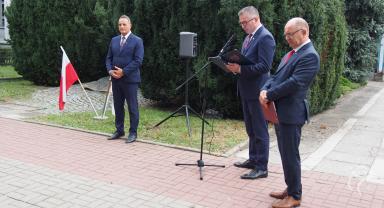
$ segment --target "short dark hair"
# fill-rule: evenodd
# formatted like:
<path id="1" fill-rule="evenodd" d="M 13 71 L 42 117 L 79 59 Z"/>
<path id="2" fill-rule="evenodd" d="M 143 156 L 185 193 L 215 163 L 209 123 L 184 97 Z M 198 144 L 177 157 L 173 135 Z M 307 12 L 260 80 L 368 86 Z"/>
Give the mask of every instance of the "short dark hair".
<path id="1" fill-rule="evenodd" d="M 238 12 L 238 16 L 243 15 L 244 13 L 248 15 L 252 18 L 257 18 L 259 17 L 259 13 L 257 9 L 253 6 L 248 6 L 243 8 Z"/>

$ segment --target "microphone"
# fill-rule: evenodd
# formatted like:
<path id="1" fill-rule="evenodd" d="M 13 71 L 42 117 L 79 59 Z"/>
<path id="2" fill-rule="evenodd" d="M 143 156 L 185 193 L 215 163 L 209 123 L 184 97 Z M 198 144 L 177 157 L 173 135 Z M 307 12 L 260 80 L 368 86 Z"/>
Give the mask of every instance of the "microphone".
<path id="1" fill-rule="evenodd" d="M 218 56 L 221 56 L 223 53 L 228 51 L 228 48 L 234 45 L 236 41 L 236 35 L 234 32 L 231 36 L 220 51 Z"/>

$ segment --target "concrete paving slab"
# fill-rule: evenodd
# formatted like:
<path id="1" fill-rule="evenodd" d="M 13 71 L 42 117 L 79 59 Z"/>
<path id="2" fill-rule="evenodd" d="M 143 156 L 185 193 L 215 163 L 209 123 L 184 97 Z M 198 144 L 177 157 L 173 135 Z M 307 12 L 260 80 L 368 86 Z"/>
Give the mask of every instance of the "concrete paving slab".
<path id="1" fill-rule="evenodd" d="M 363 165 L 359 164 L 340 161 L 333 159 L 324 158 L 313 170 L 317 171 L 322 172 L 330 173 L 331 172 L 335 174 L 344 176 L 349 177 L 366 177 L 368 174 L 370 169 L 370 165 Z"/>
<path id="2" fill-rule="evenodd" d="M 334 151 L 345 153 L 350 155 L 350 157 L 358 156 L 369 157 L 376 157 L 378 153 L 380 147 L 368 145 L 356 145 L 352 143 L 348 143 L 348 141 L 342 141 L 344 142 L 340 142 L 333 150 Z"/>
<path id="3" fill-rule="evenodd" d="M 365 156 L 355 155 L 352 157 L 351 158 L 351 154 L 343 152 L 339 152 L 335 150 L 335 151 L 330 152 L 325 158 L 329 160 L 333 160 L 342 162 L 358 164 L 358 165 L 362 165 L 371 166 L 375 158 L 376 157 L 371 157 Z"/>
<path id="4" fill-rule="evenodd" d="M 346 136 L 339 144 L 352 145 L 358 146 L 362 145 L 369 146 L 374 146 L 378 147 L 380 144 L 383 137 L 384 133 L 375 131 L 363 131 L 354 128 L 354 130 L 351 130 Z"/>
<path id="5" fill-rule="evenodd" d="M 360 118 L 356 123 L 354 126 L 353 130 L 357 131 L 366 132 L 372 132 L 370 131 L 384 133 L 384 123 L 382 123 L 380 122 L 382 118 L 378 117 L 372 118 L 367 118 L 367 116 L 363 117 L 365 118 Z M 384 113 L 383 114 L 384 116 Z"/>
<path id="6" fill-rule="evenodd" d="M 302 164 L 302 168 L 305 170 L 311 170 L 317 166 L 325 156 L 331 152 L 348 132 L 348 131 L 352 129 L 353 125 L 355 124 L 357 120 L 355 119 L 349 119 L 339 130 L 330 137 L 314 152 L 307 158 L 303 160 Z"/>
<path id="7" fill-rule="evenodd" d="M 369 173 L 367 177 L 367 181 L 372 182 L 383 184 L 384 184 L 384 137 L 381 142 L 381 145 L 379 151 L 378 151 L 379 153 L 375 159 L 372 165 Z"/>
<path id="8" fill-rule="evenodd" d="M 384 158 L 376 158 L 371 168 L 367 177 L 367 181 L 371 182 L 384 184 Z"/>

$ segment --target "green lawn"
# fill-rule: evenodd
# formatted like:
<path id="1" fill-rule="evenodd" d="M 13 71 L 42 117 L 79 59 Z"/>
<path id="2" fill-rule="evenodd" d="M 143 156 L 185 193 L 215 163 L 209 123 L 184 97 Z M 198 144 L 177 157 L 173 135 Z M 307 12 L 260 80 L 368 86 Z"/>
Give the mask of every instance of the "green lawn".
<path id="1" fill-rule="evenodd" d="M 17 73 L 12 66 L 0 66 L 0 97 L 0 101 L 8 101 L 18 99 L 25 99 L 29 98 L 32 94 L 38 87 L 34 85 L 33 84 L 32 82 L 21 79 L 17 79 L 21 77 Z M 1 79 L 2 78 L 12 78 L 10 79 Z M 11 79 L 14 78 L 16 79 Z"/>
<path id="2" fill-rule="evenodd" d="M 190 117 L 192 133 L 192 137 L 189 139 L 185 116 L 174 117 L 169 119 L 156 128 L 151 128 L 157 123 L 168 116 L 171 112 L 161 110 L 151 107 L 140 108 L 140 122 L 138 131 L 138 135 L 140 139 L 148 140 L 163 143 L 187 147 L 191 147 L 196 149 L 200 149 L 201 131 L 201 120 L 194 116 Z M 244 127 L 243 122 L 238 120 L 214 119 L 208 119 L 209 125 L 205 125 L 204 149 L 212 152 L 213 153 L 223 153 L 247 139 L 246 133 Z M 35 118 L 33 119 L 38 121 L 77 128 L 100 132 L 111 134 L 115 130 L 114 125 L 114 118 L 109 112 L 107 120 L 99 120 L 92 118 L 96 115 L 92 112 L 84 113 L 68 113 L 64 112 L 58 115 L 51 115 Z M 124 122 L 129 125 L 129 119 Z M 126 125 L 126 132 L 128 128 Z"/>
<path id="3" fill-rule="evenodd" d="M 17 78 L 21 77 L 14 69 L 12 66 L 0 66 L 0 78 Z"/>
<path id="4" fill-rule="evenodd" d="M 36 88 L 31 82 L 25 80 L 21 80 L 17 79 L 18 80 L 0 80 L 0 101 L 7 101 L 21 99 L 26 99 L 30 97 Z"/>
<path id="5" fill-rule="evenodd" d="M 151 128 L 157 123 L 168 116 L 171 112 L 162 110 L 152 107 L 140 108 L 140 123 L 138 131 L 139 137 L 141 139 L 149 140 L 157 142 L 199 149 L 201 136 L 201 120 L 194 116 L 190 117 L 192 133 L 191 139 L 189 138 L 186 123 L 185 116 L 173 117 L 168 120 L 156 128 Z M 238 144 L 247 139 L 243 123 L 244 122 L 236 120 L 214 119 L 208 119 L 210 125 L 205 125 L 204 149 L 216 153 L 223 153 Z M 114 125 L 114 118 L 109 111 L 107 120 L 95 120 L 93 112 L 79 113 L 70 113 L 64 112 L 57 115 L 51 115 L 33 118 L 32 120 L 71 127 L 111 134 L 115 130 Z M 38 87 L 31 82 L 21 79 L 0 79 L 0 101 L 8 101 L 24 99 L 28 99 Z M 18 78 L 20 77 L 11 66 L 0 66 L 0 78 Z M 128 116 L 125 124 L 129 124 Z"/>

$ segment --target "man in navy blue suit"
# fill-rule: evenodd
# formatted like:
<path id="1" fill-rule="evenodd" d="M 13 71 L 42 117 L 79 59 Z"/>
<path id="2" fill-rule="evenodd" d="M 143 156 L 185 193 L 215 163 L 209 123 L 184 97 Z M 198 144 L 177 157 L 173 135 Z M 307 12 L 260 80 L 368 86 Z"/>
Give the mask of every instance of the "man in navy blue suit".
<path id="1" fill-rule="evenodd" d="M 260 89 L 269 77 L 269 72 L 272 66 L 275 48 L 275 41 L 272 35 L 261 23 L 258 10 L 254 6 L 249 6 L 242 9 L 238 13 L 240 25 L 247 35 L 243 43 L 241 53 L 254 63 L 250 65 L 241 65 L 233 63 L 228 63 L 227 68 L 238 75 L 238 88 L 241 98 L 244 120 L 249 140 L 249 159 L 244 162 L 237 162 L 234 164 L 236 167 L 252 169 L 249 173 L 241 176 L 242 179 L 254 179 L 267 177 L 268 173 L 269 147 L 269 141 L 268 126 L 263 114 L 259 100 L 259 95 Z"/>
<path id="2" fill-rule="evenodd" d="M 302 193 L 301 174 L 301 165 L 299 149 L 301 134 L 301 130 L 304 123 L 309 120 L 309 107 L 306 98 L 310 85 L 320 68 L 320 61 L 319 56 L 309 38 L 309 27 L 307 23 L 304 19 L 296 17 L 289 20 L 285 26 L 284 32 L 285 38 L 289 45 L 293 50 L 283 57 L 280 64 L 277 69 L 276 73 L 265 83 L 260 94 L 260 101 L 263 106 L 272 101 L 275 102 L 279 123 L 275 125 L 278 145 L 283 167 L 285 180 L 287 187 L 284 191 L 270 193 L 270 196 L 281 200 L 274 202 L 271 206 L 275 208 L 295 207 L 300 205 Z"/>
<path id="3" fill-rule="evenodd" d="M 137 131 L 139 120 L 139 113 L 137 95 L 139 84 L 141 82 L 140 71 L 144 55 L 144 48 L 142 39 L 135 35 L 131 31 L 131 22 L 129 17 L 123 14 L 118 21 L 118 27 L 121 34 L 112 38 L 106 59 L 106 67 L 109 74 L 112 78 L 112 88 L 115 112 L 115 124 L 116 130 L 109 139 L 110 140 L 117 139 L 125 135 L 124 126 L 124 119 L 125 115 L 124 108 L 124 102 L 127 102 L 130 120 L 129 134 L 125 143 L 130 143 L 135 141 L 137 137 Z"/>

